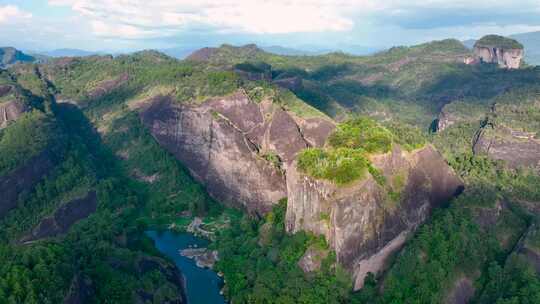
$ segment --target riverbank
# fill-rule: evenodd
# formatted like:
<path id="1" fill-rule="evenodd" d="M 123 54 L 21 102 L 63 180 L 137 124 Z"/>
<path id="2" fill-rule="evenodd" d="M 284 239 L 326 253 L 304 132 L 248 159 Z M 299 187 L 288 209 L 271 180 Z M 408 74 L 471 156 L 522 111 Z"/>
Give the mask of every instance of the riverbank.
<path id="1" fill-rule="evenodd" d="M 223 286 L 223 279 L 215 272 L 208 267 L 201 267 L 199 266 L 210 266 L 206 263 L 200 264 L 195 258 L 180 254 L 184 250 L 200 252 L 207 251 L 205 249 L 211 243 L 206 239 L 202 238 L 186 232 L 176 232 L 168 230 L 159 231 L 155 230 L 146 231 L 146 235 L 152 239 L 157 249 L 172 260 L 180 270 L 185 278 L 188 303 L 207 304 L 217 304 L 226 303 L 224 296 L 220 293 Z M 210 251 L 212 256 L 214 251 Z"/>

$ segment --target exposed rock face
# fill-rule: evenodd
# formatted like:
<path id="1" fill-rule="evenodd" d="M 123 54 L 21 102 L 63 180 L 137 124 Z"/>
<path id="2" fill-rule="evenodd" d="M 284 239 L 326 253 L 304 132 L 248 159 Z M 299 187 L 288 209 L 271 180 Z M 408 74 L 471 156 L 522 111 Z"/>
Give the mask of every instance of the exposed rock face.
<path id="1" fill-rule="evenodd" d="M 71 226 L 95 212 L 97 208 L 97 197 L 95 191 L 90 191 L 85 197 L 71 201 L 61 207 L 51 216 L 42 219 L 38 226 L 32 231 L 31 235 L 27 237 L 23 240 L 24 242 L 29 241 L 37 240 L 49 237 L 53 237 L 67 232 Z"/>
<path id="2" fill-rule="evenodd" d="M 320 270 L 322 262 L 329 254 L 328 250 L 324 250 L 311 245 L 306 251 L 300 260 L 299 259 L 298 265 L 305 273 L 309 273 L 314 272 Z"/>
<path id="3" fill-rule="evenodd" d="M 294 163 L 287 171 L 288 201 L 286 219 L 286 227 L 289 232 L 304 230 L 325 236 L 329 244 L 336 252 L 337 260 L 355 276 L 355 289 L 361 288 L 367 272 L 377 272 L 383 269 L 387 258 L 405 243 L 407 235 L 426 219 L 433 208 L 447 201 L 463 187 L 461 181 L 447 164 L 439 153 L 429 146 L 410 153 L 403 151 L 397 146 L 389 153 L 373 157 L 372 164 L 380 170 L 389 182 L 399 178 L 406 181 L 400 192 L 399 201 L 392 201 L 387 194 L 387 190 L 382 187 L 369 175 L 362 180 L 340 188 L 327 181 L 316 180 L 297 171 Z"/>
<path id="4" fill-rule="evenodd" d="M 11 101 L 0 103 L 0 129 L 7 127 L 9 123 L 14 121 L 18 119 L 23 113 L 28 111 L 30 109 L 22 103 L 14 100 L 15 101 Z"/>
<path id="5" fill-rule="evenodd" d="M 188 258 L 196 260 L 196 265 L 201 268 L 213 268 L 214 264 L 219 260 L 218 251 L 214 250 L 209 250 L 206 248 L 189 248 L 181 251 L 180 254 Z"/>
<path id="6" fill-rule="evenodd" d="M 54 166 L 52 158 L 47 151 L 45 151 L 26 162 L 26 164 L 3 176 L 0 176 L 0 192 L 2 196 L 2 200 L 0 200 L 0 219 L 11 209 L 16 207 L 19 195 L 24 191 L 27 191 L 33 188 Z"/>
<path id="7" fill-rule="evenodd" d="M 491 63 L 498 64 L 498 67 L 510 69 L 518 69 L 524 56 L 523 46 L 516 41 L 508 38 L 492 35 L 488 35 L 477 41 L 474 47 L 474 54 L 478 61 L 485 63 Z"/>
<path id="8" fill-rule="evenodd" d="M 294 158 L 298 151 L 317 142 L 316 130 L 327 133 L 319 136 L 326 138 L 333 128 L 332 122 L 321 119 L 318 124 L 313 121 L 298 119 L 303 124 L 310 127 L 305 129 L 309 135 L 304 138 L 303 130 L 294 117 L 269 101 L 264 101 L 259 104 L 253 102 L 241 91 L 227 97 L 211 99 L 201 104 L 193 104 L 177 105 L 168 97 L 157 97 L 151 104 L 142 109 L 141 116 L 143 122 L 150 130 L 159 143 L 186 165 L 194 177 L 205 185 L 209 193 L 218 200 L 229 205 L 244 208 L 251 213 L 264 214 L 280 199 L 287 196 L 286 190 L 285 177 L 282 171 L 282 166 L 286 167 Z M 272 154 L 277 156 L 282 163 L 278 166 L 264 156 Z"/>
<path id="9" fill-rule="evenodd" d="M 125 83 L 129 80 L 129 76 L 127 73 L 123 73 L 115 78 L 103 81 L 97 85 L 95 89 L 90 92 L 89 91 L 89 96 L 94 99 L 101 97 L 109 93 L 119 87 Z"/>
<path id="10" fill-rule="evenodd" d="M 459 118 L 454 116 L 452 113 L 448 111 L 443 107 L 441 111 L 437 120 L 437 131 L 442 131 L 449 127 L 453 125 L 458 121 L 459 121 Z"/>
<path id="11" fill-rule="evenodd" d="M 2 47 L 4 48 L 0 48 L 0 68 L 4 67 L 21 62 L 32 62 L 36 60 L 35 58 L 20 51 L 12 47 Z"/>
<path id="12" fill-rule="evenodd" d="M 505 127 L 494 127 L 488 125 L 480 131 L 474 145 L 474 150 L 475 154 L 485 154 L 491 158 L 497 160 L 504 160 L 511 168 L 526 167 L 536 168 L 540 170 L 540 140 L 536 139 L 533 134 L 522 132 L 518 132 Z"/>

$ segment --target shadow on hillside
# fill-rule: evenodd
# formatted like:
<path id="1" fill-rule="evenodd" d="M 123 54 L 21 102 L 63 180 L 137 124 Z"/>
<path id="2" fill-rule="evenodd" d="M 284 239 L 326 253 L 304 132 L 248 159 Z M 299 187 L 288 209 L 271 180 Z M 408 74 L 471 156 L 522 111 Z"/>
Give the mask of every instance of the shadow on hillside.
<path id="1" fill-rule="evenodd" d="M 418 95 L 433 102 L 440 108 L 446 104 L 456 100 L 467 99 L 491 99 L 510 90 L 517 88 L 535 84 L 540 81 L 540 76 L 539 69 L 530 68 L 515 70 L 509 70 L 501 69 L 494 65 L 485 65 L 467 66 L 461 64 L 455 66 L 452 72 L 443 75 L 435 81 L 421 88 Z"/>

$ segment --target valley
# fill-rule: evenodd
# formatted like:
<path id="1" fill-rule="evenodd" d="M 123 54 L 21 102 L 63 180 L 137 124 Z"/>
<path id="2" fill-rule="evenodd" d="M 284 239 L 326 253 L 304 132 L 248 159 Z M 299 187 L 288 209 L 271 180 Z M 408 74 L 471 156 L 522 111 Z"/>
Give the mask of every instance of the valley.
<path id="1" fill-rule="evenodd" d="M 395 47 L 366 57 L 335 53 L 319 55 L 277 55 L 251 45 L 199 49 L 182 61 L 153 50 L 115 56 L 63 57 L 6 65 L 0 72 L 0 303 L 239 303 L 540 303 L 540 243 L 538 231 L 540 204 L 540 67 L 524 64 L 523 45 L 506 37 L 486 36 L 471 50 L 454 38 L 407 47 Z M 223 287 L 214 272 L 187 266 L 177 251 L 186 248 L 187 231 L 199 231 L 200 242 L 219 255 L 212 269 L 223 277 Z M 204 284 L 217 283 L 206 295 Z M 192 278 L 204 272 L 206 281 Z M 193 219 L 202 221 L 193 230 Z"/>

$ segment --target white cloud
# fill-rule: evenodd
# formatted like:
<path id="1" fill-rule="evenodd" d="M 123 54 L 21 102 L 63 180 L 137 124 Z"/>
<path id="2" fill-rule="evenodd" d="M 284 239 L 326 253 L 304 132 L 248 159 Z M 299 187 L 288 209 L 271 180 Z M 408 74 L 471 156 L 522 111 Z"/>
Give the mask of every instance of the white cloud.
<path id="1" fill-rule="evenodd" d="M 131 39 L 166 36 L 174 34 L 191 27 L 212 27 L 218 32 L 269 34 L 348 31 L 365 18 L 377 18 L 377 16 L 410 16 L 414 19 L 414 13 L 426 10 L 463 10 L 464 12 L 481 11 L 485 9 L 502 12 L 519 10 L 531 12 L 540 10 L 540 0 L 519 0 L 519 6 L 513 1 L 487 0 L 476 0 L 473 7 L 470 0 L 261 0 L 48 0 L 49 5 L 67 6 L 87 19 L 96 36 L 127 38 Z"/>
<path id="2" fill-rule="evenodd" d="M 8 5 L 4 6 L 0 6 L 0 23 L 16 22 L 24 20 L 26 20 L 32 17 L 32 14 L 29 13 L 19 9 L 17 6 L 11 5 Z"/>
<path id="3" fill-rule="evenodd" d="M 70 6 L 74 11 L 88 18 L 91 23 L 96 35 L 116 36 L 126 38 L 144 38 L 150 35 L 163 35 L 163 31 L 155 31 L 155 29 L 166 29 L 165 34 L 169 34 L 175 31 L 180 31 L 186 27 L 193 26 L 208 26 L 213 27 L 222 32 L 268 33 L 272 34 L 281 33 L 306 32 L 339 31 L 350 30 L 353 26 L 352 12 L 377 7 L 376 3 L 370 0 L 339 0 L 335 1 L 325 0 L 230 0 L 215 1 L 207 0 L 156 0 L 152 1 L 130 0 L 49 0 L 50 5 Z"/>

